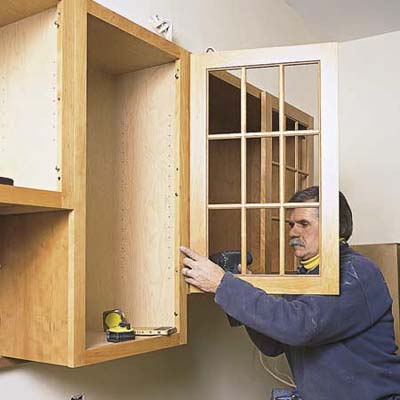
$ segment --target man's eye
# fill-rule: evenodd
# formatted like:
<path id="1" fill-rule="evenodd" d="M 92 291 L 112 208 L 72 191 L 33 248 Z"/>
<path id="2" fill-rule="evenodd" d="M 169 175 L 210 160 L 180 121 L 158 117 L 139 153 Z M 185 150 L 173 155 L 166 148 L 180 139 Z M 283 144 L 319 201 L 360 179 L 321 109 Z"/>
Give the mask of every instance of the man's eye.
<path id="1" fill-rule="evenodd" d="M 308 222 L 302 222 L 301 225 L 302 227 L 306 227 L 310 225 L 309 224 Z"/>
<path id="2" fill-rule="evenodd" d="M 288 223 L 288 226 L 292 229 L 294 227 L 294 223 Z"/>

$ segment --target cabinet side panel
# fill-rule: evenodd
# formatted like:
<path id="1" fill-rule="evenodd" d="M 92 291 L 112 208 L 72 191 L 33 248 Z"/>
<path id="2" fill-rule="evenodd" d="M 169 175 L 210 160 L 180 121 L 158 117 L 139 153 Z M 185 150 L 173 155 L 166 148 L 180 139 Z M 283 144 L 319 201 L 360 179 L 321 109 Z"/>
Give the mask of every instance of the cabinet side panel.
<path id="1" fill-rule="evenodd" d="M 389 289 L 393 302 L 392 310 L 394 318 L 394 327 L 397 346 L 400 346 L 400 308 L 399 304 L 400 298 L 400 291 L 399 287 L 400 283 L 400 272 L 399 245 L 395 244 L 372 244 L 370 245 L 358 245 L 352 246 L 354 249 L 370 259 L 378 265 L 382 272 Z"/>
<path id="2" fill-rule="evenodd" d="M 54 212 L 50 213 L 29 214 L 14 216 L 2 216 L 0 220 L 0 354 L 9 357 L 59 364 L 66 364 L 67 351 L 67 287 L 68 247 L 68 212 Z"/>
<path id="3" fill-rule="evenodd" d="M 175 139 L 175 63 L 160 66 L 114 77 L 100 71 L 90 71 L 88 89 L 88 149 L 87 190 L 87 330 L 92 332 L 102 330 L 102 311 L 113 308 L 120 308 L 125 312 L 131 324 L 137 326 L 174 325 L 175 297 L 175 268 L 174 264 L 176 203 L 175 198 Z"/>
<path id="4" fill-rule="evenodd" d="M 14 179 L 15 185 L 39 189 L 58 190 L 59 186 L 57 167 L 60 167 L 58 157 L 57 104 L 57 16 L 56 7 L 5 27 L 0 28 L 0 128 L 1 132 L 0 141 L 0 176 L 6 176 Z"/>
<path id="5" fill-rule="evenodd" d="M 86 234 L 86 301 L 87 307 L 86 326 L 89 331 L 102 331 L 102 314 L 106 309 L 117 307 L 115 296 L 118 289 L 115 285 L 119 277 L 118 267 L 119 263 L 117 251 L 117 234 L 118 206 L 116 198 L 115 171 L 117 136 L 117 125 L 115 119 L 115 79 L 109 74 L 90 69 L 88 69 L 88 97 L 87 152 L 86 219 L 87 223 Z"/>
<path id="6" fill-rule="evenodd" d="M 117 190 L 119 209 L 118 227 L 119 231 L 119 247 L 116 254 L 119 260 L 120 288 L 117 292 L 118 303 L 125 307 L 134 325 L 175 325 L 175 267 L 174 262 L 176 218 L 175 183 L 175 158 L 180 155 L 175 154 L 175 63 L 164 65 L 121 76 L 117 84 L 118 97 L 117 110 L 117 119 L 120 123 L 118 130 L 119 137 L 117 157 Z"/>

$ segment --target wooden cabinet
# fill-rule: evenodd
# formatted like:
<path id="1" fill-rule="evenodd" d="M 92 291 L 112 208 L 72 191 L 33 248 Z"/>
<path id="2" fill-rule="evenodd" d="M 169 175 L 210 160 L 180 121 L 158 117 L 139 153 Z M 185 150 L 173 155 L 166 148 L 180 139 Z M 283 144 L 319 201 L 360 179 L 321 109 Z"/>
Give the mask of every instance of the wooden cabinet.
<path id="1" fill-rule="evenodd" d="M 207 67 L 187 51 L 90 0 L 4 0 L 0 6 L 0 174 L 14 179 L 15 186 L 0 185 L 0 354 L 9 357 L 76 367 L 183 344 L 187 342 L 186 301 L 188 289 L 181 276 L 179 244 L 190 245 L 204 254 L 227 247 L 252 248 L 259 274 L 253 283 L 262 287 L 264 282 L 276 292 L 310 292 L 333 293 L 337 288 L 337 216 L 337 175 L 336 76 L 335 45 L 294 47 L 237 52 L 234 62 L 227 53 L 209 55 L 215 64 Z M 320 208 L 322 229 L 322 260 L 329 260 L 322 275 L 302 281 L 290 275 L 293 265 L 282 240 L 288 197 L 296 190 L 312 183 L 315 170 L 320 163 L 321 203 L 310 205 Z M 280 71 L 296 63 L 317 65 L 321 87 L 321 114 L 317 122 L 294 103 L 242 79 L 246 65 L 274 65 Z M 167 337 L 147 337 L 116 344 L 106 342 L 102 326 L 102 311 L 115 308 L 123 309 L 133 326 L 175 325 L 177 333 Z M 206 87 L 213 93 L 211 132 L 205 129 Z M 319 154 L 314 156 L 315 136 L 320 137 Z M 282 256 L 288 260 L 288 270 L 282 274 Z M 189 147 L 189 113 L 192 109 L 191 142 Z M 228 117 L 224 114 L 228 106 L 236 109 Z M 240 68 L 242 76 L 228 70 Z M 234 223 L 227 234 L 227 220 Z M 244 224 L 252 228 L 248 234 Z"/>
<path id="2" fill-rule="evenodd" d="M 189 139 L 188 135 L 189 55 L 186 51 L 91 1 L 65 0 L 58 1 L 4 1 L 0 7 L 0 104 L 1 148 L 0 175 L 14 178 L 15 187 L 0 185 L 0 355 L 75 367 L 186 343 L 186 287 L 180 275 L 179 244 L 188 242 L 188 177 Z M 175 326 L 178 332 L 168 337 L 147 337 L 116 344 L 106 343 L 102 322 L 102 311 L 120 307 L 134 326 Z"/>
<path id="3" fill-rule="evenodd" d="M 394 326 L 396 343 L 398 347 L 398 354 L 400 351 L 400 305 L 399 307 L 400 299 L 400 245 L 395 243 L 379 244 L 357 245 L 351 246 L 357 251 L 369 258 L 381 269 L 393 300 L 392 312 L 394 319 Z"/>

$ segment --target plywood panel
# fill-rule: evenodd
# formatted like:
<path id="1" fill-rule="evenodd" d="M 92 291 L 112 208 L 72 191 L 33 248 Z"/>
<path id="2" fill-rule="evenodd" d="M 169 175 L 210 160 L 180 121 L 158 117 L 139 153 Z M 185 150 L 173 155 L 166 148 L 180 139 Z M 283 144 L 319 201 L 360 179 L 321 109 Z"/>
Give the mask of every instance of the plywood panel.
<path id="1" fill-rule="evenodd" d="M 397 346 L 400 347 L 400 304 L 399 306 L 400 298 L 400 244 L 372 244 L 370 245 L 358 245 L 352 246 L 353 248 L 376 263 L 381 270 L 388 286 L 393 302 L 393 306 L 392 310 L 394 318 L 394 326 Z"/>
<path id="2" fill-rule="evenodd" d="M 149 44 L 89 14 L 88 19 L 88 59 L 90 64 L 95 67 L 109 73 L 116 74 L 131 72 L 153 66 L 169 63 L 177 59 L 172 55 L 168 54 L 156 47 Z"/>
<path id="3" fill-rule="evenodd" d="M 2 0 L 0 3 L 0 27 L 17 21 L 35 14 L 47 9 L 53 7 L 57 4 L 57 0 Z"/>
<path id="4" fill-rule="evenodd" d="M 101 328 L 101 314 L 106 309 L 117 307 L 123 309 L 133 325 L 174 325 L 175 295 L 174 255 L 175 243 L 175 170 L 174 163 L 175 125 L 175 64 L 165 65 L 115 77 L 96 71 L 90 71 L 88 90 L 88 144 L 87 225 L 87 329 L 98 332 Z"/>
<path id="5" fill-rule="evenodd" d="M 66 364 L 67 350 L 67 280 L 68 258 L 68 212 L 55 212 L 15 216 L 0 216 L 0 355 L 58 364 Z"/>
<path id="6" fill-rule="evenodd" d="M 59 176 L 57 119 L 57 44 L 56 7 L 0 29 L 0 127 L 1 131 L 0 142 L 0 175 L 13 178 L 16 186 L 21 186 L 39 189 L 54 190 L 59 190 Z"/>
<path id="7" fill-rule="evenodd" d="M 115 110 L 116 95 L 115 82 L 112 76 L 96 71 L 88 70 L 87 150 L 87 164 L 86 241 L 86 277 L 87 327 L 92 330 L 100 330 L 102 325 L 102 312 L 110 308 L 116 307 L 115 293 L 117 289 L 116 282 L 119 277 L 117 270 L 119 261 L 117 256 L 118 208 L 116 196 L 115 171 L 117 145 L 116 141 L 118 137 Z"/>

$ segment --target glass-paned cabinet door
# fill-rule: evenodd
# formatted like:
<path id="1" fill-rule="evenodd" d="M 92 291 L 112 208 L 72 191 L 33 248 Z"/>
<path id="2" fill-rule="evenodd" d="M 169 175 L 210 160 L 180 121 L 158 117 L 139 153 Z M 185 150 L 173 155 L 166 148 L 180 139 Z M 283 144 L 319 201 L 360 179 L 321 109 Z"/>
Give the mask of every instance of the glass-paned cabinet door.
<path id="1" fill-rule="evenodd" d="M 241 252 L 241 264 L 246 265 L 249 252 L 253 262 L 237 276 L 270 293 L 339 294 L 338 127 L 338 108 L 337 43 L 207 53 L 191 56 L 191 248 L 206 256 L 225 250 L 237 250 Z M 297 274 L 299 260 L 307 258 L 299 251 L 295 252 L 296 238 L 300 247 L 308 240 L 319 253 L 319 269 L 315 269 L 313 274 Z M 303 203 L 292 196 L 297 192 L 311 186 L 319 186 L 318 197 Z M 313 237 L 304 237 L 293 228 L 312 218 L 317 222 Z"/>

